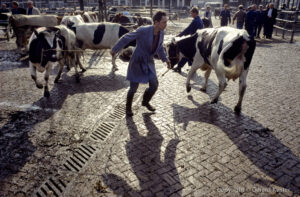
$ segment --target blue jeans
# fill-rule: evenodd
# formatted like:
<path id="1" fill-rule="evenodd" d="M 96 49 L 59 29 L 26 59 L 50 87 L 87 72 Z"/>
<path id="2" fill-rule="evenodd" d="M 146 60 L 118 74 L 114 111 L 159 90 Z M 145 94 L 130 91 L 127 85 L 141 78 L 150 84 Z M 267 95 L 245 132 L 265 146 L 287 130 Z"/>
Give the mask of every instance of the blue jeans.
<path id="1" fill-rule="evenodd" d="M 181 69 L 186 63 L 187 61 L 189 65 L 191 65 L 192 63 L 192 62 L 188 60 L 189 59 L 183 57 L 179 62 L 177 67 Z"/>
<path id="2" fill-rule="evenodd" d="M 154 95 L 157 90 L 158 86 L 158 82 L 157 77 L 153 74 L 152 73 L 149 79 L 149 86 L 145 91 L 145 93 L 149 94 L 151 98 Z M 130 81 L 130 87 L 128 92 L 128 96 L 133 96 L 136 92 L 138 88 L 139 84 L 138 82 L 134 82 Z"/>

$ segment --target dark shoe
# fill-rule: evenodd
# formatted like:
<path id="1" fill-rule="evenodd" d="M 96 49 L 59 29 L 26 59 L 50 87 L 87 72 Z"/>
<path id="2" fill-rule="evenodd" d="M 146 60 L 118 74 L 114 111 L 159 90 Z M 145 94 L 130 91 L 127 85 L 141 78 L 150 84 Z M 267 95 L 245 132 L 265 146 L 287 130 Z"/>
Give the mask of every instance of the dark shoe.
<path id="1" fill-rule="evenodd" d="M 174 72 L 182 73 L 181 72 L 181 68 L 177 67 L 176 66 L 173 70 L 174 70 Z"/>
<path id="2" fill-rule="evenodd" d="M 150 111 L 154 112 L 156 109 L 148 103 L 150 102 L 150 101 L 153 95 L 154 94 L 150 94 L 146 91 L 145 90 L 143 97 L 142 106 L 144 106 Z"/>
<path id="3" fill-rule="evenodd" d="M 133 116 L 132 107 L 132 103 L 134 95 L 127 95 L 126 106 L 126 115 L 129 117 Z"/>
<path id="4" fill-rule="evenodd" d="M 142 102 L 142 106 L 144 106 L 150 111 L 154 112 L 156 109 L 148 103 Z"/>

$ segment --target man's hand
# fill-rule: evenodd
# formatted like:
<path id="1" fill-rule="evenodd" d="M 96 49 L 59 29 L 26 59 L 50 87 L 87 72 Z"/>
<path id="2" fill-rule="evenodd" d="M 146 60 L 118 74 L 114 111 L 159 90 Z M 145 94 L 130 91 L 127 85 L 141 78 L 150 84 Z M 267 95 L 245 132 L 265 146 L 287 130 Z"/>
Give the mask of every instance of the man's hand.
<path id="1" fill-rule="evenodd" d="M 169 61 L 165 62 L 167 63 L 167 68 L 169 69 L 173 68 L 172 67 Z"/>
<path id="2" fill-rule="evenodd" d="M 111 50 L 110 52 L 111 56 L 115 56 L 115 52 L 114 52 Z"/>

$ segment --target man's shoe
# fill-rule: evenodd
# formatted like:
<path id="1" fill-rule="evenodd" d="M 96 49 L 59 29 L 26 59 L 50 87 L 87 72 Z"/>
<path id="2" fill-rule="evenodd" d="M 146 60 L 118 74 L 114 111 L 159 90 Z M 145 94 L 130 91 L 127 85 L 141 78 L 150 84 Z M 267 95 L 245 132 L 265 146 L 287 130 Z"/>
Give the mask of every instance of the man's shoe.
<path id="1" fill-rule="evenodd" d="M 154 112 L 156 109 L 148 103 L 142 102 L 142 106 L 144 106 L 150 111 Z"/>
<path id="2" fill-rule="evenodd" d="M 173 69 L 175 73 L 176 72 L 181 73 L 181 68 L 177 67 Z"/>

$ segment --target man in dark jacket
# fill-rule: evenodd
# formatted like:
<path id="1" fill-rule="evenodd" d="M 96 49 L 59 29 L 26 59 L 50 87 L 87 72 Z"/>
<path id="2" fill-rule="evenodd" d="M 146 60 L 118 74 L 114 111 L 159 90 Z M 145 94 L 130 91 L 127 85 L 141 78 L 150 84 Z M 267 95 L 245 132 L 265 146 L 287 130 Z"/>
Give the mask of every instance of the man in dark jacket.
<path id="1" fill-rule="evenodd" d="M 228 5 L 226 4 L 225 3 L 224 8 L 221 12 L 220 15 L 221 22 L 221 26 L 227 26 L 229 21 L 230 24 L 231 22 L 231 17 L 230 10 L 228 10 Z"/>
<path id="2" fill-rule="evenodd" d="M 264 25 L 266 38 L 270 39 L 272 38 L 273 26 L 276 22 L 277 13 L 277 9 L 274 8 L 274 4 L 270 2 L 269 7 L 266 11 L 265 25 L 264 23 Z"/>
<path id="3" fill-rule="evenodd" d="M 20 8 L 18 2 L 14 1 L 12 3 L 12 9 L 11 10 L 12 14 L 26 14 L 26 10 L 24 8 Z"/>
<path id="4" fill-rule="evenodd" d="M 249 11 L 247 12 L 245 20 L 245 28 L 249 35 L 252 40 L 253 40 L 255 35 L 256 19 L 256 5 L 254 5 L 256 4 L 252 5 Z"/>
<path id="5" fill-rule="evenodd" d="M 10 11 L 6 8 L 6 4 L 4 2 L 1 6 L 0 13 L 7 13 Z"/>
<path id="6" fill-rule="evenodd" d="M 259 5 L 259 10 L 257 11 L 256 12 L 256 37 L 257 38 L 259 39 L 260 38 L 260 34 L 262 27 L 264 23 L 265 17 L 265 13 L 263 9 L 263 6 L 261 5 Z"/>
<path id="7" fill-rule="evenodd" d="M 192 16 L 194 18 L 188 27 L 185 29 L 184 29 L 180 34 L 176 35 L 180 37 L 186 35 L 191 35 L 195 33 L 198 29 L 202 29 L 203 27 L 203 23 L 199 16 L 199 12 L 198 8 L 194 7 L 190 10 L 191 17 Z M 182 58 L 180 62 L 179 61 L 178 66 L 173 69 L 176 72 L 181 73 L 181 68 L 189 61 L 185 58 Z M 192 63 L 193 62 L 189 62 L 190 66 Z"/>

